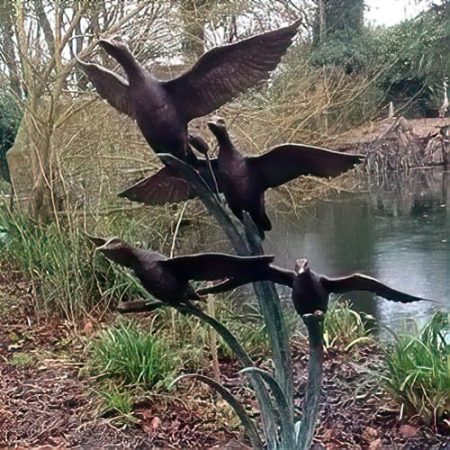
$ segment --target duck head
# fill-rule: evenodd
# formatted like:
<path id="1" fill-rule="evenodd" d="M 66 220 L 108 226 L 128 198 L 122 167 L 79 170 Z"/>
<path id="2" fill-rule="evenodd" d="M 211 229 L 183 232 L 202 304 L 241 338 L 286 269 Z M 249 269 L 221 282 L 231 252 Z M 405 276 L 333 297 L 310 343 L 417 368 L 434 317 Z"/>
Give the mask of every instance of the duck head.
<path id="1" fill-rule="evenodd" d="M 303 258 L 301 259 L 299 259 L 296 261 L 294 271 L 297 276 L 299 276 L 309 272 L 310 269 L 309 266 L 307 259 Z"/>
<path id="2" fill-rule="evenodd" d="M 104 49 L 108 54 L 121 64 L 128 76 L 132 76 L 135 72 L 139 70 L 140 66 L 125 43 L 119 39 L 115 38 L 116 39 L 100 39 L 97 44 Z"/>
<path id="3" fill-rule="evenodd" d="M 99 251 L 103 253 L 105 257 L 117 263 L 126 267 L 133 268 L 134 263 L 136 260 L 135 249 L 127 243 L 116 237 L 108 238 L 108 239 L 96 237 L 89 237 L 92 242 L 96 245 L 96 251 Z"/>
<path id="4" fill-rule="evenodd" d="M 215 119 L 207 122 L 208 127 L 210 130 L 215 136 L 219 142 L 224 139 L 228 139 L 228 133 L 224 119 L 220 118 Z"/>
<path id="5" fill-rule="evenodd" d="M 112 39 L 99 39 L 98 44 L 101 47 L 109 54 L 114 57 L 119 54 L 126 53 L 130 53 L 128 46 L 119 38 L 114 38 Z"/>

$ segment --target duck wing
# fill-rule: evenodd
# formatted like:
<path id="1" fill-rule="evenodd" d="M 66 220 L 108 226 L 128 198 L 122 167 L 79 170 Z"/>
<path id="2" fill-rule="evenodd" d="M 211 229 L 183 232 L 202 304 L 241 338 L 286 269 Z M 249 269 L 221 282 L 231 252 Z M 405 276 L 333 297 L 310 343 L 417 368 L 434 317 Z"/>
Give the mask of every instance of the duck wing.
<path id="1" fill-rule="evenodd" d="M 264 189 L 276 187 L 303 175 L 311 175 L 319 177 L 335 177 L 351 169 L 356 165 L 363 161 L 363 156 L 356 154 L 347 154 L 309 145 L 288 143 L 274 147 L 266 153 L 255 157 L 246 157 L 249 165 L 263 185 Z"/>
<path id="2" fill-rule="evenodd" d="M 271 281 L 277 284 L 285 285 L 292 288 L 294 283 L 295 273 L 294 271 L 285 269 L 277 266 L 271 265 L 267 273 L 268 273 L 267 280 Z"/>
<path id="3" fill-rule="evenodd" d="M 177 203 L 188 200 L 197 196 L 195 189 L 184 179 L 177 176 L 169 167 L 164 167 L 156 173 L 140 181 L 118 194 L 119 197 L 123 197 L 133 201 L 151 205 L 162 205 L 170 203 Z M 196 168 L 213 192 L 216 190 L 215 184 L 205 160 L 198 159 L 196 163 Z M 217 163 L 217 159 L 210 160 L 214 171 L 216 171 Z"/>
<path id="4" fill-rule="evenodd" d="M 297 32 L 300 20 L 291 25 L 277 30 L 264 33 L 233 44 L 217 47 L 204 54 L 188 72 L 172 80 L 162 83 L 167 92 L 171 95 L 180 112 L 187 121 L 209 114 L 242 92 L 269 76 L 270 71 L 274 70 L 287 50 Z"/>
<path id="5" fill-rule="evenodd" d="M 151 205 L 163 205 L 169 203 L 178 203 L 189 199 L 195 197 L 195 193 L 188 182 L 182 178 L 176 177 L 169 168 L 164 167 L 154 174 L 145 178 L 118 194 L 119 197 L 127 198 L 129 200 Z"/>
<path id="6" fill-rule="evenodd" d="M 274 283 L 286 285 L 292 288 L 295 275 L 293 271 L 280 268 L 276 266 L 270 265 L 259 272 L 255 272 L 248 274 L 241 273 L 238 277 L 231 277 L 222 282 L 217 283 L 213 285 L 198 289 L 197 292 L 200 295 L 204 295 L 224 292 L 235 289 L 245 284 L 260 281 L 270 281 Z"/>
<path id="7" fill-rule="evenodd" d="M 349 276 L 340 278 L 331 278 L 321 277 L 321 282 L 325 289 L 333 293 L 343 293 L 351 291 L 368 291 L 386 299 L 398 302 L 408 303 L 418 301 L 434 301 L 415 296 L 393 289 L 376 279 L 362 274 L 354 274 Z"/>
<path id="8" fill-rule="evenodd" d="M 258 256 L 244 257 L 218 253 L 203 253 L 199 254 L 176 257 L 161 262 L 165 267 L 169 268 L 181 276 L 183 276 L 187 279 L 198 280 L 215 280 L 223 278 L 247 278 L 260 272 L 266 270 L 270 263 L 274 261 L 274 256 Z"/>
<path id="9" fill-rule="evenodd" d="M 87 63 L 77 59 L 78 63 L 96 89 L 99 95 L 120 112 L 133 117 L 133 110 L 131 104 L 128 99 L 127 90 L 129 86 L 127 81 L 113 72 L 99 65 L 92 63 Z"/>

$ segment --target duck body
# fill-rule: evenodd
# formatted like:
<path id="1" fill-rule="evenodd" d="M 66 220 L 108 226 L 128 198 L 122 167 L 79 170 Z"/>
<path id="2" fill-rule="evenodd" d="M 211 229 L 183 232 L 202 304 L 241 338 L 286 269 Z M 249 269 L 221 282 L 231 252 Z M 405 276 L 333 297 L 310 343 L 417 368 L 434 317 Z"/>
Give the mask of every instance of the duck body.
<path id="1" fill-rule="evenodd" d="M 304 258 L 297 261 L 295 269 L 295 276 L 292 277 L 292 299 L 294 307 L 299 315 L 310 314 L 314 314 L 318 309 L 324 313 L 327 311 L 329 293 L 324 288 L 322 283 L 321 276 L 316 274 L 310 270 L 307 262 Z"/>
<path id="2" fill-rule="evenodd" d="M 146 72 L 141 78 L 137 79 L 130 83 L 129 92 L 131 103 L 133 106 L 133 114 L 136 119 L 137 124 L 147 142 L 156 153 L 169 153 L 180 159 L 186 161 L 189 151 L 187 125 L 183 120 L 172 100 L 163 87 L 150 73 Z"/>
<path id="3" fill-rule="evenodd" d="M 239 220 L 243 221 L 243 211 L 247 211 L 256 225 L 260 234 L 264 237 L 264 231 L 271 230 L 271 224 L 265 212 L 264 201 L 264 186 L 261 185 L 258 178 L 254 176 L 248 158 L 241 154 L 232 143 L 229 137 L 223 121 L 208 122 L 208 125 L 217 137 L 219 148 L 216 167 L 217 167 L 219 185 L 228 203 L 230 209 Z"/>
<path id="4" fill-rule="evenodd" d="M 169 267 L 161 263 L 168 260 L 165 256 L 156 252 L 143 252 L 141 258 L 137 249 L 137 261 L 133 268 L 133 271 L 145 289 L 156 298 L 170 304 L 175 304 L 180 302 L 189 304 L 189 300 L 196 300 L 200 299 L 191 285 L 186 279 L 178 275 Z"/>
<path id="5" fill-rule="evenodd" d="M 132 270 L 145 289 L 156 298 L 171 305 L 177 305 L 181 303 L 190 304 L 190 300 L 200 300 L 201 298 L 190 284 L 189 280 L 217 280 L 225 278 L 232 278 L 238 280 L 242 284 L 241 279 L 257 277 L 257 273 L 264 273 L 274 260 L 273 256 L 242 257 L 218 253 L 204 253 L 168 258 L 157 252 L 149 251 L 132 246 L 117 238 L 106 239 L 90 237 L 91 241 L 97 246 L 97 250 L 103 253 L 106 258 Z"/>
<path id="6" fill-rule="evenodd" d="M 136 120 L 139 128 L 147 142 L 156 153 L 170 153 L 182 160 L 186 160 L 189 147 L 188 142 L 187 125 L 180 114 L 176 105 L 162 83 L 136 61 L 130 51 L 123 43 L 106 40 L 100 40 L 99 44 L 122 65 L 127 75 L 128 82 L 125 86 L 125 95 L 129 114 Z"/>
<path id="7" fill-rule="evenodd" d="M 128 48 L 123 42 L 116 40 L 101 39 L 98 44 L 122 66 L 126 73 L 127 80 L 99 65 L 77 60 L 100 95 L 119 111 L 133 117 L 147 141 L 156 153 L 170 153 L 179 158 L 195 165 L 196 159 L 188 144 L 187 124 L 193 119 L 209 114 L 244 91 L 267 78 L 276 67 L 292 42 L 300 24 L 298 21 L 288 26 L 274 31 L 263 33 L 236 43 L 215 48 L 201 56 L 192 68 L 180 76 L 171 80 L 161 81 L 152 76 L 134 57 Z"/>
<path id="8" fill-rule="evenodd" d="M 200 298 L 195 291 L 186 278 L 176 273 L 171 267 L 166 264 L 168 258 L 160 253 L 133 247 L 117 239 L 113 239 L 99 248 L 104 254 L 109 259 L 132 270 L 143 286 L 151 295 L 160 300 L 170 304 L 174 304 Z"/>

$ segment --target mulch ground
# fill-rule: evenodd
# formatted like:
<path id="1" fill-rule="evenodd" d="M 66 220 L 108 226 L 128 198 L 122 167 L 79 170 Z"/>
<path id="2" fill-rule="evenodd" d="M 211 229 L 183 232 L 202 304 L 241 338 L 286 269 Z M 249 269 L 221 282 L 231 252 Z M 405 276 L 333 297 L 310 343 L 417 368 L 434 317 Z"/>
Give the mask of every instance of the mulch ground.
<path id="1" fill-rule="evenodd" d="M 31 448 L 128 448 L 142 449 L 153 448 L 223 448 L 243 449 L 248 448 L 234 416 L 222 401 L 193 381 L 185 381 L 179 390 L 166 395 L 152 395 L 135 405 L 134 412 L 135 424 L 122 423 L 113 417 L 102 415 L 97 397 L 93 391 L 93 381 L 83 374 L 83 340 L 73 338 L 73 332 L 58 318 L 37 318 L 33 310 L 33 298 L 29 284 L 21 274 L 3 266 L 0 272 L 0 447 Z M 379 352 L 375 346 L 364 346 L 356 356 L 337 349 L 327 349 L 324 367 L 324 386 L 320 421 L 315 440 L 315 449 L 445 449 L 450 450 L 449 427 L 436 429 L 421 425 L 413 420 L 399 420 L 399 408 L 390 403 L 381 390 L 375 377 L 367 374 L 380 364 Z M 221 361 L 222 383 L 253 406 L 244 379 L 237 375 L 238 365 L 231 361 Z M 296 406 L 300 408 L 306 380 L 307 356 L 301 343 L 293 345 L 293 354 L 295 371 Z M 91 335 L 93 331 L 89 325 L 84 331 Z"/>

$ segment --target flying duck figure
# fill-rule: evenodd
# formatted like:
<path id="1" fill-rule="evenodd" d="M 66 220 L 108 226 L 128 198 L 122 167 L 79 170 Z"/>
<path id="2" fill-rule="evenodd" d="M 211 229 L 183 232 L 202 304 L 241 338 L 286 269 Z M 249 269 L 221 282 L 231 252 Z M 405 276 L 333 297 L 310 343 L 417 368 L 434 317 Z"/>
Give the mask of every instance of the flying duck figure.
<path id="1" fill-rule="evenodd" d="M 271 223 L 265 211 L 264 193 L 267 189 L 276 187 L 303 175 L 311 175 L 321 177 L 335 177 L 349 170 L 364 160 L 362 155 L 337 152 L 309 145 L 287 143 L 276 146 L 259 156 L 244 156 L 232 142 L 227 130 L 225 122 L 221 119 L 208 122 L 208 127 L 215 136 L 219 146 L 219 151 L 217 159 L 213 160 L 212 165 L 217 177 L 218 187 L 225 197 L 231 210 L 235 216 L 242 220 L 244 210 L 248 212 L 263 237 L 265 232 L 271 229 Z M 149 204 L 161 204 L 186 200 L 195 196 L 195 193 L 184 180 L 172 176 L 168 168 L 163 168 L 154 175 L 143 180 L 119 194 L 119 196 Z"/>
<path id="2" fill-rule="evenodd" d="M 267 280 L 279 284 L 286 285 L 292 289 L 292 300 L 298 315 L 313 314 L 318 310 L 327 313 L 329 296 L 332 293 L 340 294 L 353 291 L 367 291 L 391 301 L 406 303 L 421 301 L 427 301 L 435 303 L 435 301 L 415 296 L 393 289 L 376 279 L 360 273 L 355 273 L 348 276 L 336 278 L 330 278 L 312 271 L 309 266 L 307 259 L 298 259 L 294 271 L 271 265 L 266 269 L 258 272 L 253 272 L 246 277 L 230 278 L 218 284 L 198 289 L 197 294 L 202 295 L 223 292 L 234 289 L 247 283 Z"/>
<path id="3" fill-rule="evenodd" d="M 184 161 L 195 165 L 196 158 L 189 146 L 187 126 L 192 119 L 207 115 L 249 88 L 268 77 L 271 71 L 275 69 L 286 52 L 298 30 L 300 20 L 289 26 L 273 31 L 260 34 L 233 44 L 217 47 L 202 55 L 190 70 L 178 77 L 167 81 L 159 81 L 136 60 L 126 45 L 122 41 L 103 39 L 99 40 L 99 45 L 122 66 L 127 76 L 128 81 L 100 65 L 77 60 L 100 95 L 119 111 L 134 118 L 146 140 L 156 153 L 169 153 Z"/>
<path id="4" fill-rule="evenodd" d="M 265 271 L 274 258 L 273 256 L 259 256 L 243 257 L 217 253 L 205 253 L 188 255 L 171 258 L 167 258 L 161 254 L 132 246 L 117 238 L 112 238 L 88 237 L 96 246 L 96 250 L 102 252 L 105 257 L 116 263 L 132 270 L 145 289 L 157 299 L 172 305 L 184 304 L 191 305 L 191 300 L 202 300 L 188 280 L 219 280 L 225 278 L 232 278 L 238 280 L 243 273 L 255 277 L 257 272 Z"/>

